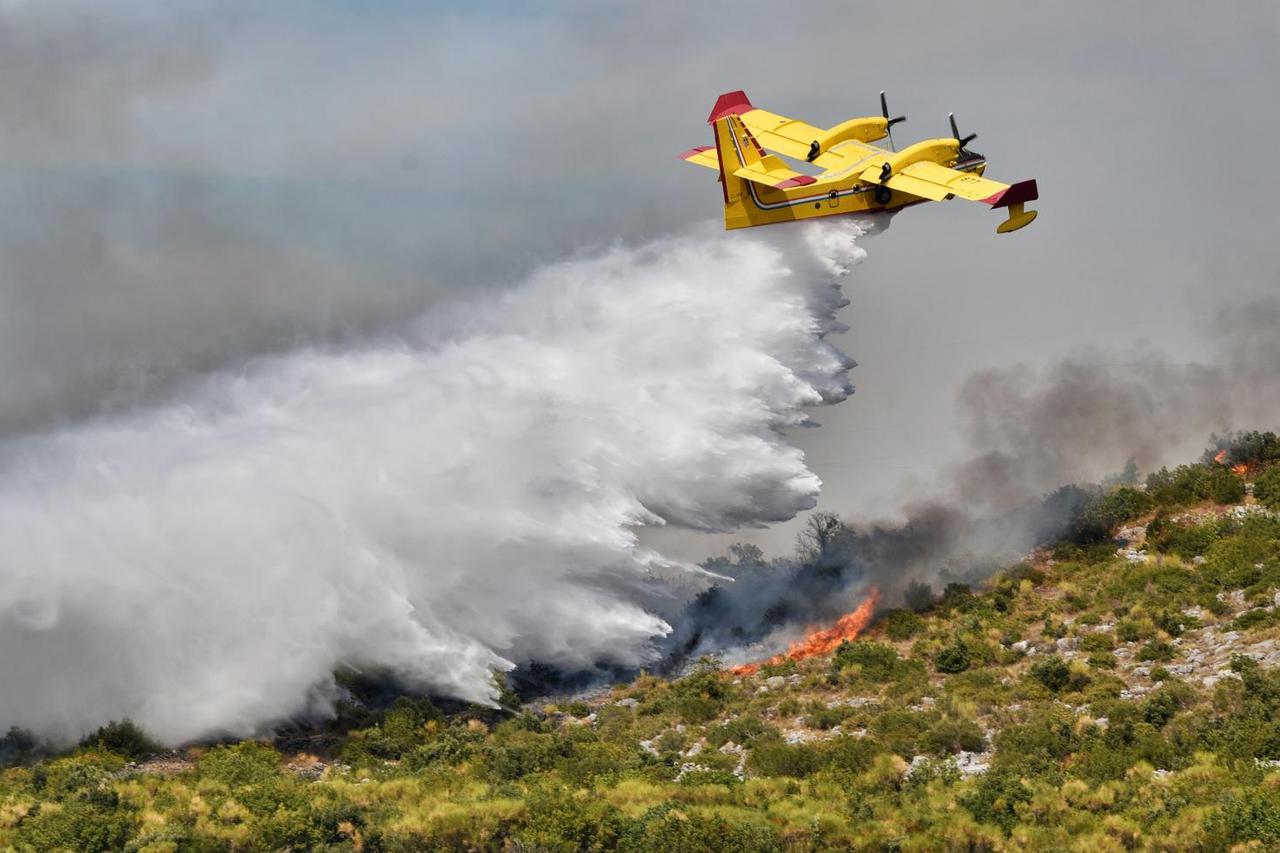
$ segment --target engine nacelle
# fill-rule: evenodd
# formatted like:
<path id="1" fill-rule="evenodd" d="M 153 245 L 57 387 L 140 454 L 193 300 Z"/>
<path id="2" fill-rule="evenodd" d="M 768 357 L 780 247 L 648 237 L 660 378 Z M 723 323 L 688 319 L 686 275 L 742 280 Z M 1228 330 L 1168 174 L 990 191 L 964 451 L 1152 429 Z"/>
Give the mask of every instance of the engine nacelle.
<path id="1" fill-rule="evenodd" d="M 955 138 L 938 138 L 918 142 L 889 157 L 888 163 L 891 173 L 896 174 L 904 168 L 916 162 L 932 162 L 947 167 L 953 167 L 959 160 L 960 145 Z"/>
<path id="2" fill-rule="evenodd" d="M 884 138 L 888 131 L 887 120 L 880 117 L 862 117 L 848 120 L 830 128 L 816 140 L 821 151 L 826 151 L 840 142 L 848 140 L 855 140 L 861 142 L 871 142 Z"/>

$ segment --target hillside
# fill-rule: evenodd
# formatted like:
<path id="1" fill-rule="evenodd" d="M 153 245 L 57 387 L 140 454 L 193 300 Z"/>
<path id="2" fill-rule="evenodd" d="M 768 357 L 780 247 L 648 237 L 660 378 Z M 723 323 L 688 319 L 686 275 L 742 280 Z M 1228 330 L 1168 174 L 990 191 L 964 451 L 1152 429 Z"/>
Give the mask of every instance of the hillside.
<path id="1" fill-rule="evenodd" d="M 48 756 L 16 730 L 0 743 L 0 849 L 263 850 L 1036 850 L 1280 849 L 1280 465 L 1280 439 L 1256 433 L 1237 437 L 1201 462 L 1151 474 L 1145 482 L 1094 490 L 1066 535 L 976 587 L 913 588 L 910 608 L 882 610 L 855 639 L 801 660 L 783 658 L 731 671 L 709 658 L 675 681 L 650 676 L 559 705 L 536 700 L 507 713 L 471 708 L 445 714 L 425 700 L 402 698 L 381 712 L 351 704 L 322 736 L 199 747 L 162 755 L 129 723 L 107 726 L 70 755 Z"/>

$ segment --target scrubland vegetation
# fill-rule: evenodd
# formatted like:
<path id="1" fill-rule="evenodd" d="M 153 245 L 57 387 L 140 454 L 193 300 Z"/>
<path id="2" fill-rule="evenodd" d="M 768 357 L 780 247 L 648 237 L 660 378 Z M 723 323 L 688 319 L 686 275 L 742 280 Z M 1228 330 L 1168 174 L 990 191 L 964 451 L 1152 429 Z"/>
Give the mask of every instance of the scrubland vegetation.
<path id="1" fill-rule="evenodd" d="M 766 667 L 739 678 L 707 659 L 676 681 L 645 676 L 611 691 L 553 705 L 541 701 L 503 711 L 470 709 L 444 715 L 426 700 L 403 698 L 381 711 L 346 705 L 337 721 L 303 749 L 289 739 L 204 746 L 166 755 L 128 722 L 102 728 L 69 754 L 49 755 L 21 731 L 11 731 L 0 747 L 0 850 L 548 850 L 710 851 L 855 850 L 1280 850 L 1280 504 L 1280 440 L 1257 432 L 1234 439 L 1225 458 L 1153 473 L 1146 482 L 1094 490 L 1065 538 L 976 587 L 911 588 L 903 608 L 883 613 L 871 631 L 828 656 Z"/>

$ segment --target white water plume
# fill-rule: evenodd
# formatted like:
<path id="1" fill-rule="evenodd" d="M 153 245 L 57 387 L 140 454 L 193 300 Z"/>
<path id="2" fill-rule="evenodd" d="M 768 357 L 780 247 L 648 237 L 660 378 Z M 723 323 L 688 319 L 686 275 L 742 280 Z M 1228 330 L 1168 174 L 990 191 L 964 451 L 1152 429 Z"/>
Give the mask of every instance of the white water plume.
<path id="1" fill-rule="evenodd" d="M 635 526 L 666 523 L 713 531 L 779 521 L 813 505 L 821 484 L 779 430 L 805 421 L 803 407 L 846 397 L 849 359 L 824 341 L 844 300 L 835 279 L 860 257 L 858 224 L 843 220 L 746 235 L 712 231 L 553 265 L 504 295 L 422 318 L 411 333 L 356 349 L 301 351 L 210 379 L 164 407 L 0 446 L 0 722 L 65 742 L 108 720 L 129 717 L 166 742 L 257 732 L 291 715 L 326 713 L 336 693 L 332 674 L 341 667 L 388 669 L 410 685 L 478 702 L 492 701 L 492 671 L 531 659 L 566 667 L 643 663 L 668 626 L 639 603 L 654 571 L 689 570 L 637 545 Z"/>

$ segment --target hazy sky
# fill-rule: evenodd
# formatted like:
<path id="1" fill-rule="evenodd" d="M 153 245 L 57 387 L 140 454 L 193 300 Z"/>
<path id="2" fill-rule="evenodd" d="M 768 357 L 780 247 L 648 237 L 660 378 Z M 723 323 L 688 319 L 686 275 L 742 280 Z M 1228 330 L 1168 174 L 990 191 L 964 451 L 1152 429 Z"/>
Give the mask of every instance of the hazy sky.
<path id="1" fill-rule="evenodd" d="M 951 109 L 998 180 L 1039 179 L 1041 216 L 1031 229 L 997 237 L 998 213 L 957 202 L 909 210 L 865 245 L 870 257 L 847 282 L 846 349 L 857 358 L 857 395 L 797 438 L 826 484 L 822 507 L 844 512 L 890 512 L 909 480 L 928 484 L 962 448 L 955 391 L 974 370 L 1053 360 L 1088 342 L 1125 348 L 1140 340 L 1178 360 L 1204 355 L 1199 320 L 1217 305 L 1277 287 L 1275 82 L 1280 81 L 1280 7 L 1273 3 L 964 3 L 651 4 L 317 3 L 82 3 L 0 3 L 0 333 L 0 435 L 39 432 L 107 410 L 159 400 L 191 376 L 304 343 L 383 330 L 442 298 L 510 282 L 545 262 L 617 242 L 636 243 L 721 216 L 714 178 L 674 156 L 709 139 L 705 116 L 718 93 L 742 87 L 757 104 L 822 125 L 874 111 L 880 88 L 908 118 L 898 142 L 944 134 Z"/>

